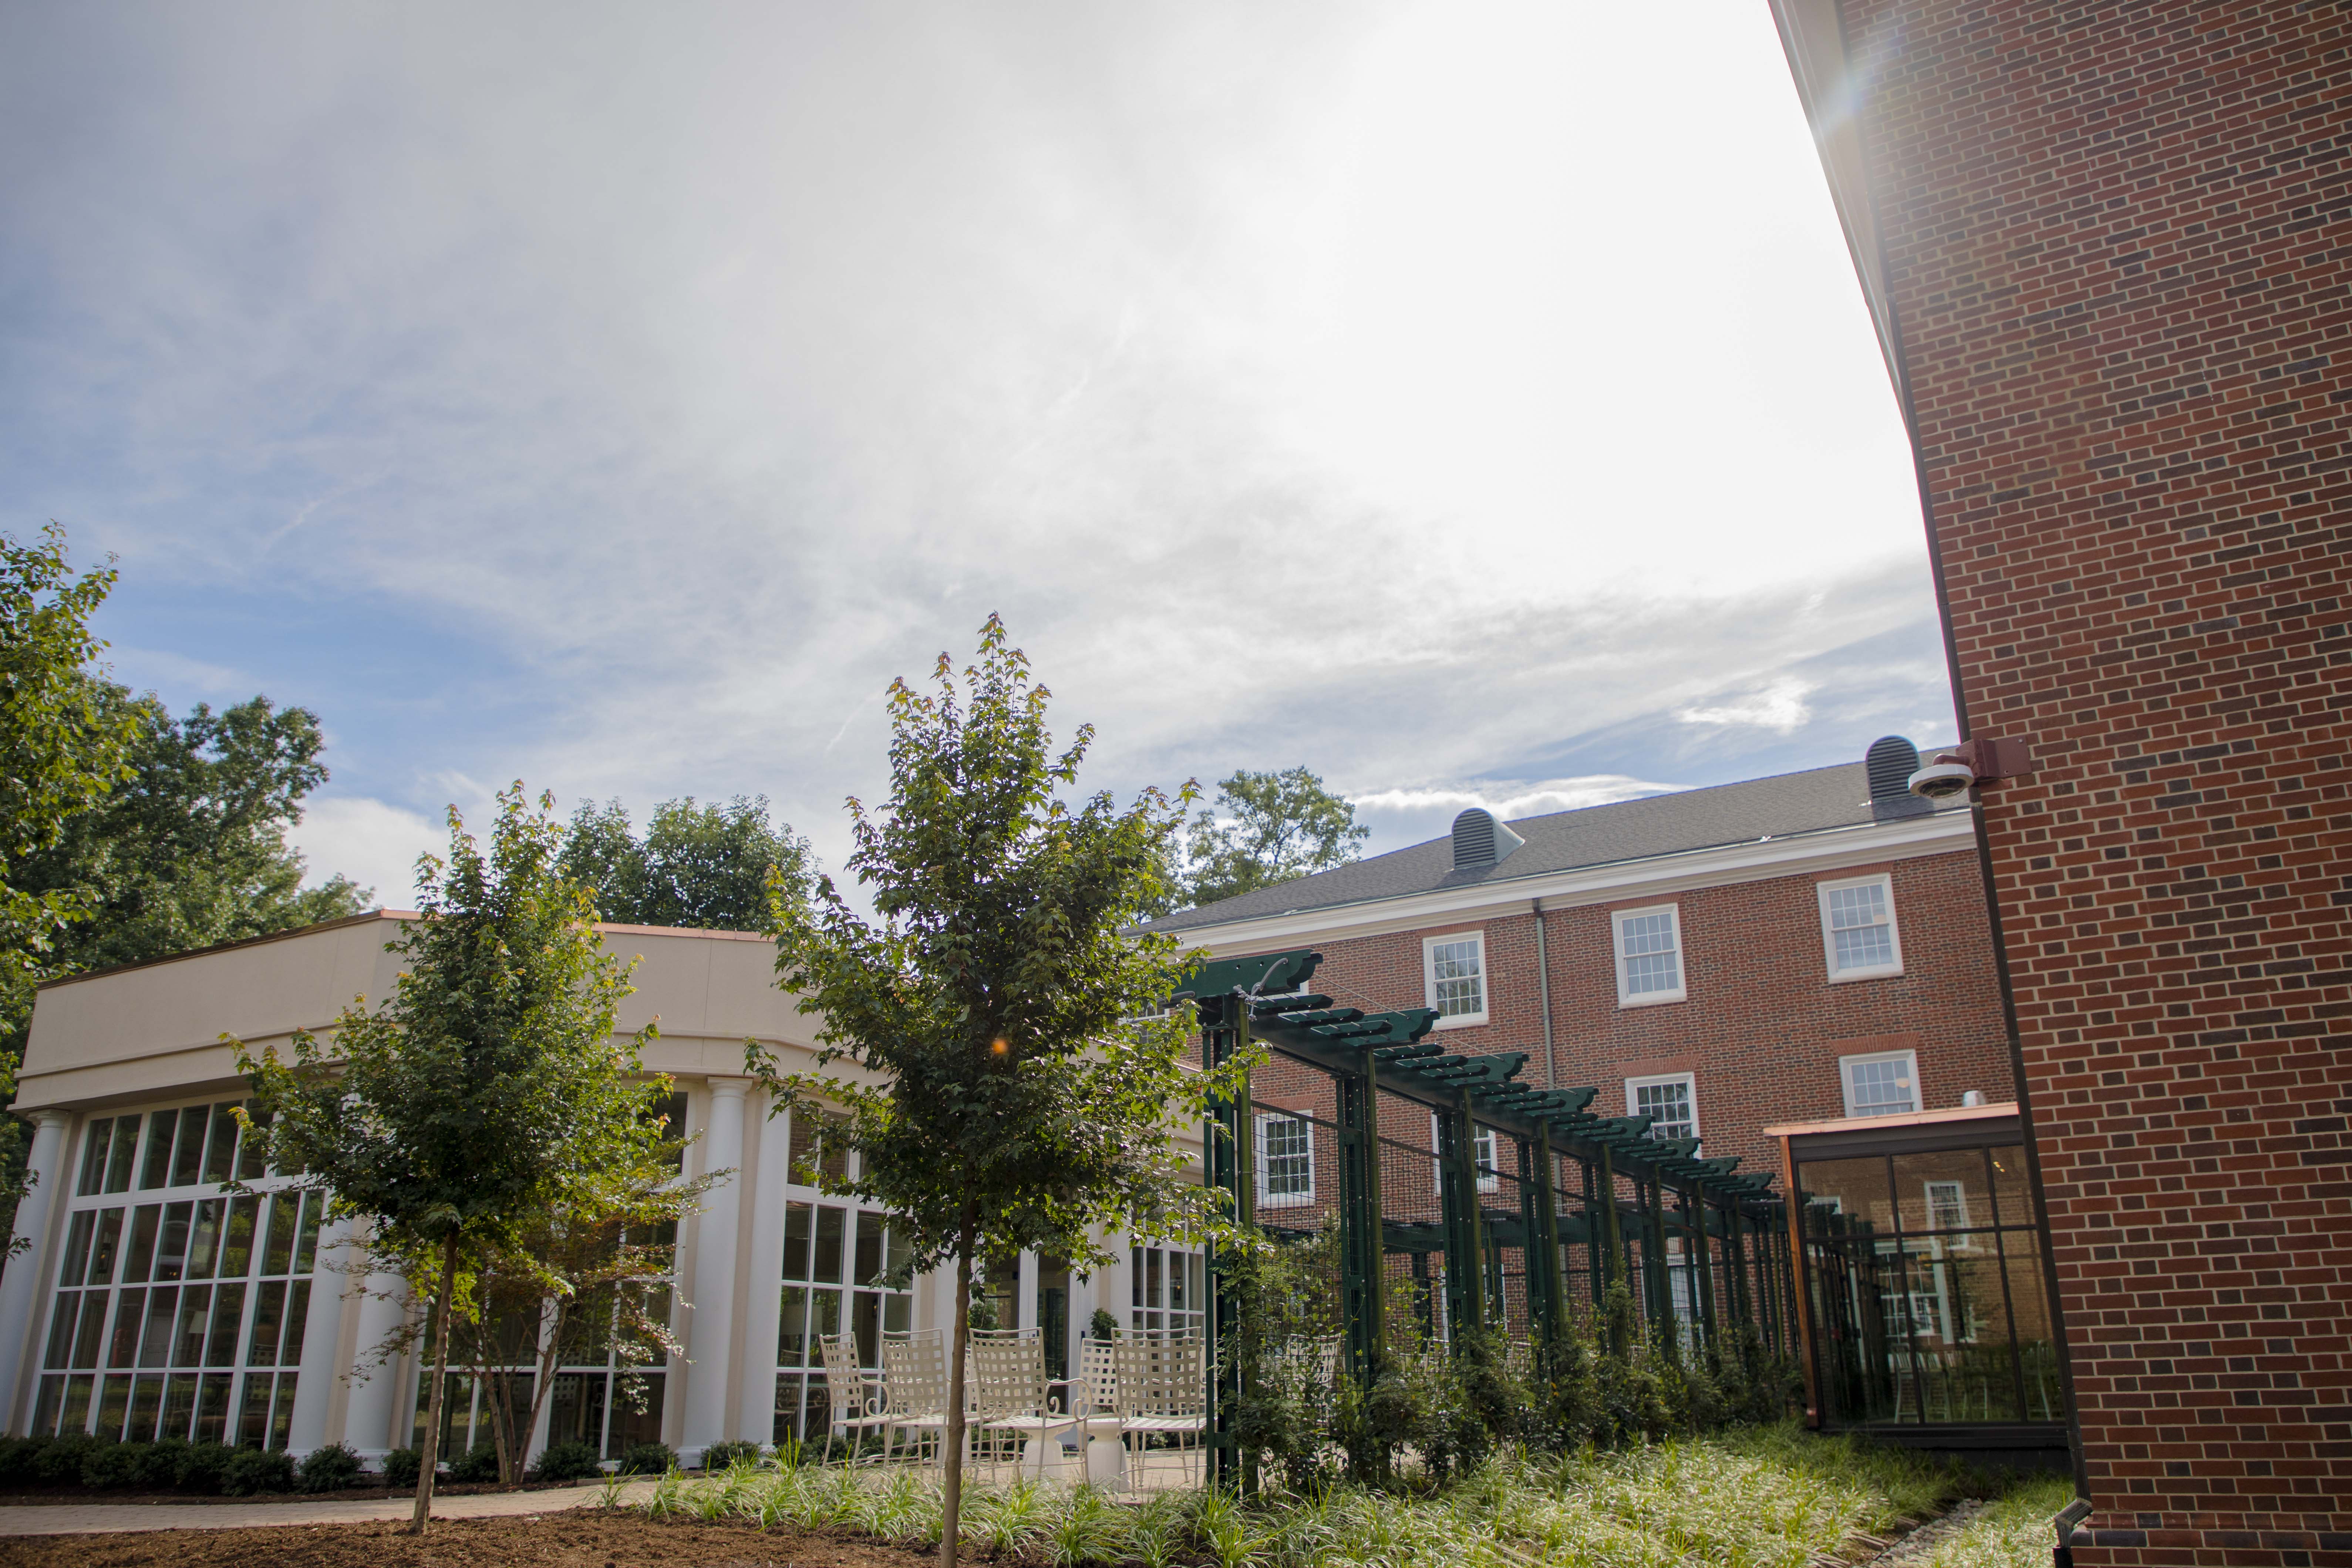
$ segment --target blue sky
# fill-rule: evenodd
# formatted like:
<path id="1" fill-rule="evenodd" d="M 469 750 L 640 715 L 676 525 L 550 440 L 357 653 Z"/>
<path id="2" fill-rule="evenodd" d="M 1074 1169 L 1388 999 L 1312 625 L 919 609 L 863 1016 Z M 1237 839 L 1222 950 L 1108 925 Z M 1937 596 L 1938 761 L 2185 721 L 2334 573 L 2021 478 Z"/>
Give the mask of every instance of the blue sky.
<path id="1" fill-rule="evenodd" d="M 1884 731 L 1941 740 L 1953 728 L 1906 445 L 1777 41 L 1756 0 L 1700 0 L 1674 13 L 1602 5 L 395 6 L 62 6 L 0 4 L 0 527 L 65 523 L 79 554 L 117 553 L 124 583 L 103 617 L 117 675 L 180 706 L 265 692 L 322 715 L 334 773 L 298 836 L 318 871 L 348 870 L 396 906 L 446 803 L 476 810 L 509 778 L 576 800 L 763 792 L 837 864 L 843 796 L 881 783 L 881 689 L 1002 611 L 1056 694 L 1059 717 L 1099 728 L 1094 782 L 1119 790 L 1306 762 L 1358 801 L 1382 849 L 1431 835 L 1472 800 L 1522 813 L 1848 759 Z"/>

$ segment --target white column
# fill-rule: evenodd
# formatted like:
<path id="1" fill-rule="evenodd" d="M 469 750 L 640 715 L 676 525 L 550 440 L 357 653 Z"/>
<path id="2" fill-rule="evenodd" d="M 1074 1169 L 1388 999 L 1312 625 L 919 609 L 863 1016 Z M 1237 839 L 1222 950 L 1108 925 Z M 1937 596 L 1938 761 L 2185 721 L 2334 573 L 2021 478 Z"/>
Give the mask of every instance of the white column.
<path id="1" fill-rule="evenodd" d="M 697 1223 L 697 1242 L 691 1312 L 686 1339 L 689 1361 L 678 1447 L 682 1463 L 697 1463 L 704 1447 L 726 1436 L 726 1402 L 732 1377 L 730 1360 L 741 1182 L 731 1175 L 709 1191 Z M 741 1164 L 743 1116 L 750 1079 L 717 1077 L 709 1080 L 713 1102 L 704 1142 L 706 1172 L 738 1169 Z"/>
<path id="2" fill-rule="evenodd" d="M 1026 1330 L 1039 1328 L 1037 1294 L 1038 1290 L 1039 1258 L 1034 1250 L 1024 1250 L 1019 1255 L 1015 1305 L 1016 1318 L 1014 1324 L 1005 1326 Z"/>
<path id="3" fill-rule="evenodd" d="M 333 1379 L 343 1370 L 337 1363 L 343 1302 L 353 1278 L 340 1266 L 352 1262 L 351 1226 L 348 1219 L 337 1219 L 322 1228 L 317 1239 L 296 1394 L 290 1416 L 287 1450 L 299 1459 L 324 1444 L 327 1414 Z"/>
<path id="4" fill-rule="evenodd" d="M 789 1152 L 789 1116 L 781 1112 L 763 1116 L 751 1173 L 752 1187 L 752 1228 L 744 1260 L 749 1285 L 745 1311 L 742 1364 L 739 1372 L 740 1401 L 736 1437 L 767 1444 L 772 1441 L 787 1168 Z M 766 1095 L 757 1102 L 766 1110 Z"/>
<path id="5" fill-rule="evenodd" d="M 397 1276 L 379 1271 L 353 1277 L 358 1317 L 354 1367 L 336 1369 L 337 1374 L 352 1378 L 343 1439 L 373 1468 L 380 1468 L 383 1456 L 393 1448 L 409 1446 L 407 1435 L 391 1431 L 402 1407 L 402 1382 L 413 1362 L 405 1355 L 394 1355 L 387 1364 L 376 1364 L 373 1356 L 380 1345 L 404 1324 L 407 1305 L 405 1282 Z M 353 1260 L 358 1262 L 364 1243 L 353 1247 Z"/>
<path id="6" fill-rule="evenodd" d="M 70 1114 L 58 1109 L 35 1112 L 35 1131 L 27 1160 L 29 1185 L 16 1213 L 16 1234 L 26 1239 L 26 1249 L 7 1260 L 0 1278 L 0 1391 L 6 1398 L 0 1405 L 0 1429 L 21 1433 L 29 1418 L 26 1412 L 38 1376 L 26 1374 L 38 1363 L 40 1350 L 34 1342 L 40 1281 L 49 1269 L 47 1248 L 51 1215 L 65 1180 L 64 1150 Z"/>

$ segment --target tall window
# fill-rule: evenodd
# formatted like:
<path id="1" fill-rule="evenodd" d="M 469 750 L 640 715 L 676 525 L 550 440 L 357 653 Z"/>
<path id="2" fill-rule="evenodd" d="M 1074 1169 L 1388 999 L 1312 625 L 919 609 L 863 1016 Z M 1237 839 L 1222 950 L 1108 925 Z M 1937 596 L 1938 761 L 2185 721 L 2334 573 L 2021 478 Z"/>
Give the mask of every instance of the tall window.
<path id="1" fill-rule="evenodd" d="M 1485 1194 L 1498 1191 L 1500 1186 L 1500 1167 L 1495 1130 L 1489 1126 L 1474 1123 L 1473 1158 L 1478 1169 L 1477 1190 Z M 1431 1150 L 1443 1149 L 1437 1113 L 1433 1112 L 1431 1118 Z M 1444 1175 L 1442 1160 L 1433 1161 L 1433 1190 L 1442 1194 Z"/>
<path id="2" fill-rule="evenodd" d="M 1902 963 L 1889 877 L 1880 875 L 1859 879 L 1817 884 L 1827 976 L 1832 982 L 1901 974 Z"/>
<path id="3" fill-rule="evenodd" d="M 92 1120 L 86 1128 L 48 1312 L 34 1430 L 43 1434 L 85 1431 L 127 1441 L 174 1437 L 282 1448 L 286 1443 L 304 1340 L 323 1196 L 290 1191 L 242 1144 L 230 1103 L 175 1107 Z M 258 1190 L 222 1195 L 221 1184 L 234 1178 Z"/>
<path id="4" fill-rule="evenodd" d="M 1969 1227 L 1969 1212 L 1965 1184 L 1958 1181 L 1929 1181 L 1923 1185 L 1927 1228 L 1937 1231 L 1964 1230 Z"/>
<path id="5" fill-rule="evenodd" d="M 1916 1052 L 1901 1051 L 1841 1058 L 1848 1117 L 1864 1117 L 1910 1113 L 1919 1109 Z"/>
<path id="6" fill-rule="evenodd" d="M 1486 1023 L 1488 1015 L 1483 948 L 1483 932 L 1453 933 L 1423 940 L 1426 1005 L 1437 1012 L 1439 1028 Z"/>
<path id="7" fill-rule="evenodd" d="M 819 1338 L 848 1331 L 854 1337 L 860 1368 L 879 1373 L 879 1333 L 905 1331 L 912 1326 L 912 1291 L 881 1283 L 905 1262 L 908 1247 L 883 1214 L 835 1202 L 787 1201 L 778 1350 L 778 1385 L 773 1426 L 774 1441 L 793 1435 L 820 1438 L 829 1430 L 830 1408 Z"/>
<path id="8" fill-rule="evenodd" d="M 1257 1128 L 1260 1171 L 1258 1187 L 1258 1202 L 1269 1207 L 1300 1206 L 1314 1202 L 1315 1189 L 1311 1121 L 1302 1117 L 1266 1115 L 1258 1118 Z"/>
<path id="9" fill-rule="evenodd" d="M 1648 1135 L 1658 1140 L 1676 1140 L 1698 1137 L 1693 1074 L 1684 1073 L 1628 1079 L 1626 1086 L 1628 1115 L 1651 1117 Z"/>
<path id="10" fill-rule="evenodd" d="M 1685 1000 L 1686 995 L 1676 905 L 1664 905 L 1612 913 L 1620 1005 L 1636 1005 Z"/>

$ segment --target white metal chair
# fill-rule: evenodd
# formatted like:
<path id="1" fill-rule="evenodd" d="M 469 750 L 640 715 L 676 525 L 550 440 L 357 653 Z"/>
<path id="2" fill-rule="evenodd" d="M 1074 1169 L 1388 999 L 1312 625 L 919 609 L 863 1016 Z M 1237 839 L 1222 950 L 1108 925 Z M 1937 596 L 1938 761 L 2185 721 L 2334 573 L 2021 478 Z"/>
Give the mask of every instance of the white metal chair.
<path id="1" fill-rule="evenodd" d="M 1116 1342 L 1086 1340 L 1079 1346 L 1080 1377 L 1071 1387 L 1070 1412 L 1077 1420 L 1086 1457 L 1086 1479 L 1091 1484 L 1109 1489 L 1123 1489 L 1127 1483 L 1124 1441 L 1125 1426 L 1118 1397 L 1118 1366 Z"/>
<path id="2" fill-rule="evenodd" d="M 1153 1436 L 1171 1437 L 1192 1484 L 1196 1485 L 1207 1421 L 1205 1340 L 1199 1336 L 1160 1339 L 1142 1337 L 1118 1342 L 1114 1345 L 1117 1359 L 1119 1415 L 1129 1451 L 1131 1485 L 1140 1485 L 1144 1478 L 1144 1457 Z"/>
<path id="3" fill-rule="evenodd" d="M 873 1377 L 861 1368 L 854 1336 L 847 1333 L 818 1337 L 831 1410 L 828 1438 L 834 1430 L 845 1430 L 854 1446 L 869 1431 L 887 1428 L 890 1418 L 881 1409 L 881 1392 Z"/>
<path id="4" fill-rule="evenodd" d="M 942 1439 L 948 1419 L 949 1363 L 943 1334 L 939 1329 L 901 1333 L 884 1332 L 879 1347 L 883 1371 L 883 1414 L 886 1418 L 885 1458 L 891 1458 L 902 1435 L 909 1435 L 918 1458 L 926 1438 Z"/>
<path id="5" fill-rule="evenodd" d="M 1029 1331 L 1006 1337 L 973 1337 L 966 1349 L 972 1426 L 981 1433 L 1021 1440 L 1020 1468 L 1028 1469 L 1033 1455 L 1040 1479 L 1063 1473 L 1060 1436 L 1079 1423 L 1057 1407 L 1049 1389 L 1042 1338 Z"/>

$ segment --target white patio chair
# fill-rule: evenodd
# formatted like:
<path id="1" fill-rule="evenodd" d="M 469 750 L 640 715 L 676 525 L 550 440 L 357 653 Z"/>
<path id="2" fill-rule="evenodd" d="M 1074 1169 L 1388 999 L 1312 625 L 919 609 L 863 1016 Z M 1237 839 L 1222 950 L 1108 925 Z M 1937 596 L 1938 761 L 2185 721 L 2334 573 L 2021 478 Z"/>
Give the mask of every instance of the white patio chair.
<path id="1" fill-rule="evenodd" d="M 942 1440 L 948 1418 L 949 1363 L 942 1331 L 933 1330 L 883 1333 L 879 1349 L 883 1368 L 883 1413 L 886 1418 L 885 1459 L 891 1458 L 902 1435 L 909 1435 L 918 1458 L 927 1437 Z"/>
<path id="2" fill-rule="evenodd" d="M 1130 1485 L 1140 1486 L 1145 1479 L 1145 1457 L 1152 1436 L 1171 1436 L 1192 1484 L 1196 1485 L 1207 1421 L 1205 1340 L 1199 1336 L 1161 1339 L 1141 1337 L 1116 1342 L 1119 1410 L 1129 1458 Z"/>
<path id="3" fill-rule="evenodd" d="M 969 1385 L 973 1427 L 981 1433 L 1019 1439 L 1021 1468 L 1027 1469 L 1033 1458 L 1040 1479 L 1064 1474 L 1060 1436 L 1078 1425 L 1052 1396 L 1046 1372 L 1042 1338 L 1029 1331 L 1010 1337 L 973 1338 L 968 1346 Z"/>
<path id="4" fill-rule="evenodd" d="M 834 1430 L 845 1430 L 855 1446 L 866 1432 L 886 1429 L 890 1419 L 882 1410 L 881 1390 L 876 1380 L 860 1367 L 855 1338 L 847 1333 L 819 1337 L 831 1413 L 828 1438 Z"/>
<path id="5" fill-rule="evenodd" d="M 1117 1343 L 1086 1340 L 1079 1346 L 1080 1377 L 1071 1387 L 1070 1413 L 1076 1417 L 1086 1457 L 1086 1479 L 1092 1485 L 1118 1490 L 1127 1485 L 1124 1441 L 1125 1426 L 1118 1398 Z"/>

